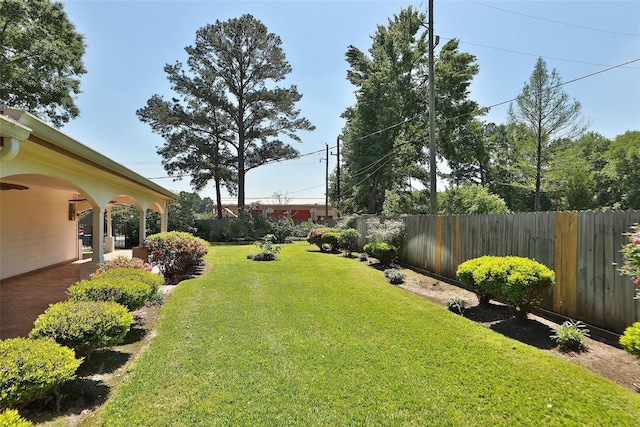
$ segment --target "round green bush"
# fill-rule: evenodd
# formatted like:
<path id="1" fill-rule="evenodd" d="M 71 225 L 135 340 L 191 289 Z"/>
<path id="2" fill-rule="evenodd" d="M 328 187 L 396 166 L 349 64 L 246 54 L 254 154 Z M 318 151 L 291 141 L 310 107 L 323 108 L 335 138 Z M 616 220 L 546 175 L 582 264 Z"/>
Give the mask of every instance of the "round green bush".
<path id="1" fill-rule="evenodd" d="M 22 418 L 19 414 L 17 410 L 8 409 L 0 413 L 0 427 L 30 427 L 34 425 L 31 422 Z"/>
<path id="2" fill-rule="evenodd" d="M 640 322 L 635 322 L 634 324 L 626 328 L 624 332 L 619 341 L 621 346 L 627 351 L 635 356 L 640 357 Z"/>
<path id="3" fill-rule="evenodd" d="M 28 337 L 35 339 L 48 337 L 53 339 L 60 344 L 72 348 L 80 354 L 86 354 L 94 349 L 114 346 L 121 343 L 134 321 L 133 315 L 122 305 L 112 302 L 74 301 L 66 301 L 50 305 L 46 311 L 36 319 L 34 326 Z"/>
<path id="4" fill-rule="evenodd" d="M 465 285 L 473 289 L 477 296 L 480 305 L 488 304 L 493 297 L 493 295 L 484 289 L 477 285 L 474 279 L 474 273 L 478 267 L 482 265 L 491 258 L 497 258 L 495 257 L 486 256 L 468 260 L 459 265 L 456 273 L 460 281 Z"/>
<path id="5" fill-rule="evenodd" d="M 151 295 L 155 294 L 163 284 L 164 282 L 163 278 L 159 275 L 146 270 L 136 268 L 124 267 L 116 268 L 106 271 L 94 276 L 94 278 L 99 277 L 106 277 L 110 278 L 119 277 L 117 278 L 123 277 L 132 280 L 141 281 L 148 284 L 151 288 Z"/>
<path id="6" fill-rule="evenodd" d="M 92 301 L 115 302 L 125 307 L 130 311 L 134 311 L 142 307 L 152 295 L 152 287 L 147 283 L 137 279 L 133 276 L 115 276 L 104 273 L 89 280 L 83 280 L 71 286 L 68 291 L 70 301 Z"/>
<path id="7" fill-rule="evenodd" d="M 338 242 L 338 246 L 348 251 L 355 250 L 358 246 L 359 241 L 360 237 L 360 233 L 356 230 L 352 228 L 350 228 L 341 231 L 339 235 Z"/>
<path id="8" fill-rule="evenodd" d="M 384 265 L 388 265 L 396 258 L 397 254 L 397 248 L 389 243 L 383 242 L 378 242 L 374 241 L 366 244 L 363 249 L 365 253 L 372 257 L 376 258 Z"/>
<path id="9" fill-rule="evenodd" d="M 315 244 L 321 251 L 325 250 L 321 239 L 324 234 L 329 232 L 332 233 L 339 233 L 338 229 L 326 227 L 322 227 L 318 228 L 312 229 L 306 239 L 309 244 Z"/>
<path id="10" fill-rule="evenodd" d="M 338 240 L 341 233 L 337 232 L 330 231 L 325 233 L 321 237 L 321 242 L 324 249 L 328 249 L 330 251 L 335 251 L 338 247 Z"/>
<path id="11" fill-rule="evenodd" d="M 461 279 L 476 286 L 483 294 L 494 295 L 508 304 L 516 317 L 525 318 L 532 308 L 538 305 L 541 301 L 543 292 L 554 283 L 555 277 L 554 272 L 545 266 L 531 259 L 512 256 L 505 257 L 485 256 L 471 261 L 467 266 L 462 264 L 458 274 Z M 471 271 L 473 278 L 468 278 Z"/>
<path id="12" fill-rule="evenodd" d="M 75 378 L 75 373 L 81 362 L 76 358 L 73 350 L 57 343 L 51 338 L 34 340 L 23 338 L 13 338 L 0 341 L 0 409 L 20 406 L 45 396 L 58 386 Z"/>

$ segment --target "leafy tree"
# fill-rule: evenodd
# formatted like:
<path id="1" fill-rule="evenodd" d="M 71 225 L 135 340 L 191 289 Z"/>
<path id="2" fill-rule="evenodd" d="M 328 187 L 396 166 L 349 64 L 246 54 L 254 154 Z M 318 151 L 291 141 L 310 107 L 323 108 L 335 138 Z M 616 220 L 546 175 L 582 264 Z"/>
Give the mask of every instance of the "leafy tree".
<path id="1" fill-rule="evenodd" d="M 356 105 L 348 108 L 343 114 L 348 123 L 342 138 L 344 142 L 342 179 L 345 188 L 353 188 L 353 193 L 346 196 L 342 207 L 344 211 L 363 211 L 375 213 L 381 210 L 386 190 L 395 190 L 407 184 L 411 165 L 415 165 L 421 156 L 422 142 L 416 137 L 416 122 L 408 123 L 408 119 L 415 118 L 422 109 L 423 98 L 419 86 L 425 74 L 427 54 L 427 39 L 421 25 L 425 17 L 410 6 L 391 18 L 386 26 L 379 25 L 372 39 L 372 45 L 367 54 L 350 45 L 345 55 L 350 67 L 346 77 L 356 88 Z"/>
<path id="2" fill-rule="evenodd" d="M 610 184 L 604 170 L 607 160 L 603 153 L 606 153 L 611 142 L 603 136 L 593 132 L 589 132 L 576 140 L 569 142 L 561 149 L 550 163 L 549 170 L 549 180 L 547 187 L 555 202 L 556 208 L 574 210 L 584 210 L 600 207 L 611 206 L 609 190 Z"/>
<path id="3" fill-rule="evenodd" d="M 62 3 L 48 0 L 2 0 L 0 4 L 0 104 L 23 109 L 37 115 L 44 115 L 56 126 L 60 126 L 79 115 L 79 110 L 72 97 L 80 93 L 80 76 L 86 73 L 82 59 L 85 51 L 83 36 L 77 32 L 66 14 Z"/>
<path id="4" fill-rule="evenodd" d="M 584 132 L 586 126 L 580 115 L 581 106 L 579 102 L 569 99 L 569 95 L 562 90 L 562 83 L 558 72 L 554 69 L 549 73 L 546 63 L 543 59 L 539 58 L 529 79 L 525 84 L 516 101 L 517 108 L 509 108 L 510 123 L 521 123 L 526 125 L 530 133 L 531 138 L 530 142 L 535 146 L 535 163 L 536 169 L 534 210 L 539 211 L 541 207 L 540 201 L 541 193 L 542 175 L 552 157 L 555 145 L 558 141 L 575 137 Z"/>
<path id="5" fill-rule="evenodd" d="M 608 185 L 606 187 L 608 195 L 609 207 L 620 209 L 640 209 L 640 170 L 638 166 L 640 163 L 640 131 L 629 131 L 618 136 L 611 143 L 606 153 L 607 164 L 604 168 L 602 177 Z"/>
<path id="6" fill-rule="evenodd" d="M 267 31 L 266 26 L 249 14 L 226 21 L 207 25 L 197 31 L 195 44 L 184 48 L 189 55 L 186 71 L 180 62 L 164 67 L 173 88 L 181 98 L 168 102 L 155 94 L 138 113 L 141 120 L 148 123 L 165 138 L 167 144 L 159 150 L 168 171 L 192 174 L 192 187 L 201 188 L 211 179 L 224 184 L 232 193 L 237 191 L 239 206 L 245 206 L 245 176 L 248 171 L 273 161 L 297 157 L 298 152 L 279 138 L 284 136 L 299 142 L 297 131 L 315 129 L 308 120 L 300 117 L 295 105 L 302 97 L 295 86 L 284 88 L 277 86 L 292 70 L 285 58 L 279 37 Z"/>
<path id="7" fill-rule="evenodd" d="M 461 214 L 484 214 L 507 213 L 510 212 L 504 200 L 498 196 L 489 192 L 486 188 L 476 184 L 450 189 L 441 194 L 440 214 L 446 215 Z"/>
<path id="8" fill-rule="evenodd" d="M 459 51 L 459 43 L 458 39 L 451 39 L 441 49 L 435 64 L 435 83 L 437 134 L 438 153 L 446 159 L 451 171 L 450 178 L 454 183 L 459 184 L 474 182 L 484 184 L 486 180 L 486 169 L 488 161 L 488 152 L 482 132 L 482 125 L 476 118 L 485 112 L 476 102 L 469 99 L 469 87 L 473 78 L 479 71 L 475 56 Z"/>
<path id="9" fill-rule="evenodd" d="M 430 202 L 429 189 L 424 190 L 399 193 L 387 191 L 383 205 L 382 215 L 386 217 L 394 217 L 406 214 L 412 215 L 429 213 L 430 209 Z"/>

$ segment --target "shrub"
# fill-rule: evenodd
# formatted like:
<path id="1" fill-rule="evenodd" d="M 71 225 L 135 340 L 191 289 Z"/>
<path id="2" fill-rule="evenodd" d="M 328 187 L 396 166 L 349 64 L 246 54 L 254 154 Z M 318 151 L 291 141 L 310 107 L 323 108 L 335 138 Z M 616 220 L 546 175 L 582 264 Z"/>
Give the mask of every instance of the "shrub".
<path id="1" fill-rule="evenodd" d="M 317 228 L 317 225 L 310 220 L 307 220 L 296 225 L 294 228 L 292 235 L 299 238 L 306 238 L 313 229 Z"/>
<path id="2" fill-rule="evenodd" d="M 242 218 L 233 218 L 227 223 L 226 233 L 230 238 L 235 239 L 243 238 L 249 235 L 250 227 Z"/>
<path id="3" fill-rule="evenodd" d="M 359 240 L 361 235 L 358 231 L 352 228 L 350 228 L 341 231 L 338 238 L 338 246 L 350 252 L 358 247 Z"/>
<path id="4" fill-rule="evenodd" d="M 514 315 L 519 318 L 525 318 L 532 308 L 540 303 L 543 291 L 553 284 L 555 279 L 554 272 L 543 265 L 533 260 L 519 257 L 502 257 L 486 256 L 469 263 L 473 272 L 473 284 L 481 289 L 484 293 L 497 296 L 509 305 Z M 461 272 L 463 277 L 468 277 L 469 266 L 465 266 Z"/>
<path id="5" fill-rule="evenodd" d="M 161 276 L 152 272 L 135 268 L 129 268 L 123 267 L 121 268 L 112 269 L 107 272 L 102 273 L 98 276 L 94 276 L 94 280 L 97 277 L 119 278 L 124 277 L 131 280 L 141 281 L 148 284 L 151 288 L 151 296 L 155 295 L 158 291 L 160 287 L 164 282 Z"/>
<path id="6" fill-rule="evenodd" d="M 374 217 L 366 220 L 367 232 L 366 238 L 369 241 L 385 242 L 397 248 L 401 246 L 406 236 L 406 227 L 404 221 Z"/>
<path id="7" fill-rule="evenodd" d="M 149 236 L 145 241 L 144 246 L 149 252 L 150 259 L 153 263 L 157 264 L 166 281 L 170 282 L 176 282 L 191 272 L 192 269 L 199 265 L 207 251 L 207 243 L 203 240 L 185 232 L 166 232 Z"/>
<path id="8" fill-rule="evenodd" d="M 45 396 L 56 389 L 60 385 L 75 378 L 75 373 L 80 364 L 81 360 L 75 358 L 74 351 L 57 343 L 51 338 L 34 340 L 23 338 L 12 338 L 0 341 L 0 409 L 11 407 L 18 407 Z M 2 419 L 10 419 L 10 415 L 5 415 Z"/>
<path id="9" fill-rule="evenodd" d="M 484 305 L 489 304 L 489 302 L 493 297 L 493 295 L 477 285 L 474 279 L 474 273 L 478 267 L 488 260 L 489 257 L 483 257 L 475 258 L 464 262 L 458 266 L 456 274 L 462 283 L 472 289 L 476 294 L 480 305 Z"/>
<path id="10" fill-rule="evenodd" d="M 621 274 L 632 278 L 635 286 L 635 298 L 640 300 L 640 225 L 635 224 L 629 228 L 631 228 L 632 232 L 624 234 L 628 236 L 628 243 L 622 247 L 621 252 L 623 256 L 624 263 L 620 270 Z"/>
<path id="11" fill-rule="evenodd" d="M 396 258 L 397 254 L 397 248 L 389 243 L 383 242 L 375 242 L 375 241 L 366 244 L 363 248 L 366 254 L 373 257 L 378 259 L 382 265 L 389 265 Z"/>
<path id="12" fill-rule="evenodd" d="M 151 264 L 145 262 L 139 258 L 129 258 L 125 256 L 118 256 L 114 258 L 103 263 L 98 264 L 98 269 L 93 273 L 91 277 L 98 275 L 112 269 L 119 268 L 127 268 L 145 270 L 150 272 L 153 268 Z"/>
<path id="13" fill-rule="evenodd" d="M 292 235 L 295 227 L 295 223 L 292 219 L 287 217 L 283 217 L 278 219 L 270 220 L 271 228 L 271 232 L 275 238 L 276 243 L 284 243 L 288 237 Z"/>
<path id="14" fill-rule="evenodd" d="M 333 228 L 325 227 L 321 227 L 312 230 L 309 234 L 306 239 L 309 244 L 315 244 L 322 252 L 324 249 L 321 239 L 323 234 L 330 232 L 339 232 L 339 230 Z"/>
<path id="15" fill-rule="evenodd" d="M 589 331 L 584 323 L 580 321 L 569 320 L 558 326 L 550 338 L 557 342 L 561 350 L 566 351 L 580 351 L 585 349 L 584 342 L 583 343 L 584 338 L 589 336 Z"/>
<path id="16" fill-rule="evenodd" d="M 134 277 L 118 276 L 110 277 L 105 273 L 90 280 L 83 280 L 72 285 L 68 291 L 70 301 L 91 301 L 114 302 L 126 307 L 130 311 L 134 311 L 142 307 L 152 295 L 152 288 L 149 284 Z"/>
<path id="17" fill-rule="evenodd" d="M 321 243 L 324 249 L 326 249 L 332 252 L 338 249 L 338 240 L 341 234 L 338 232 L 329 231 L 324 233 L 321 237 Z"/>
<path id="18" fill-rule="evenodd" d="M 640 357 L 640 322 L 635 322 L 634 324 L 626 328 L 624 332 L 619 341 L 622 347 L 627 351 L 635 356 Z"/>
<path id="19" fill-rule="evenodd" d="M 365 253 L 360 253 L 359 258 L 359 260 L 363 262 L 368 260 L 368 255 Z"/>
<path id="20" fill-rule="evenodd" d="M 403 283 L 404 279 L 404 274 L 397 270 L 397 269 L 392 268 L 390 269 L 386 269 L 384 272 L 385 277 L 388 279 L 391 284 L 399 284 Z"/>
<path id="21" fill-rule="evenodd" d="M 31 422 L 22 418 L 19 414 L 17 410 L 8 409 L 0 413 L 0 427 L 29 427 L 34 425 Z"/>
<path id="22" fill-rule="evenodd" d="M 35 339 L 48 337 L 53 339 L 60 344 L 72 348 L 80 354 L 86 354 L 94 349 L 113 346 L 121 343 L 134 321 L 132 314 L 122 305 L 112 302 L 74 301 L 66 301 L 50 305 L 46 311 L 35 320 L 34 327 L 28 337 Z"/>

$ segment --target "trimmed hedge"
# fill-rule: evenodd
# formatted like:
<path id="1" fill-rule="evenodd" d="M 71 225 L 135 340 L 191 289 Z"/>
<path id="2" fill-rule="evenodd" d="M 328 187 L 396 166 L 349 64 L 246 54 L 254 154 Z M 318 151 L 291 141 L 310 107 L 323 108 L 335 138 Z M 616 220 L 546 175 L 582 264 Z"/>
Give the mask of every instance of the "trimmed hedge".
<path id="1" fill-rule="evenodd" d="M 340 236 L 340 232 L 334 232 L 330 231 L 325 233 L 321 237 L 321 241 L 323 249 L 327 249 L 332 252 L 338 249 L 338 240 Z"/>
<path id="2" fill-rule="evenodd" d="M 12 410 L 8 409 L 0 413 L 0 427 L 30 427 L 34 425 L 31 422 L 22 418 L 19 414 L 17 410 Z"/>
<path id="3" fill-rule="evenodd" d="M 478 289 L 485 295 L 494 295 L 508 304 L 516 317 L 525 318 L 532 308 L 538 305 L 542 298 L 542 294 L 546 289 L 554 284 L 555 276 L 554 272 L 545 266 L 531 259 L 512 256 L 505 257 L 485 256 L 462 263 L 458 268 L 458 275 L 465 284 L 470 284 Z"/>
<path id="4" fill-rule="evenodd" d="M 75 358 L 74 351 L 57 343 L 51 338 L 34 340 L 23 338 L 12 338 L 0 341 L 0 410 L 11 407 L 18 407 L 40 398 L 44 397 L 58 386 L 75 378 L 75 373 L 82 361 Z"/>
<path id="5" fill-rule="evenodd" d="M 114 346 L 121 343 L 134 321 L 133 315 L 122 305 L 112 302 L 74 301 L 66 301 L 50 305 L 46 311 L 35 320 L 34 327 L 28 337 L 35 339 L 48 337 L 53 339 L 60 344 L 70 347 L 80 354 L 86 354 L 95 349 Z"/>
<path id="6" fill-rule="evenodd" d="M 162 277 L 143 269 L 119 267 L 102 272 L 91 279 L 78 282 L 69 288 L 69 301 L 95 301 L 116 302 L 126 307 L 130 311 L 134 311 L 145 305 L 147 301 L 156 295 L 164 281 Z"/>
<path id="7" fill-rule="evenodd" d="M 627 351 L 635 356 L 640 357 L 640 322 L 635 322 L 634 324 L 626 328 L 624 332 L 619 341 L 621 346 Z"/>
<path id="8" fill-rule="evenodd" d="M 377 242 L 373 241 L 366 244 L 363 249 L 368 255 L 378 259 L 382 265 L 389 265 L 397 256 L 397 248 L 389 243 L 383 242 Z"/>
<path id="9" fill-rule="evenodd" d="M 474 290 L 477 296 L 480 305 L 487 305 L 493 297 L 491 293 L 477 285 L 474 279 L 473 275 L 477 268 L 484 264 L 484 262 L 493 257 L 486 256 L 468 260 L 459 265 L 457 271 L 457 275 L 462 283 Z"/>
<path id="10" fill-rule="evenodd" d="M 306 239 L 309 244 L 315 244 L 322 252 L 324 249 L 323 244 L 321 239 L 324 234 L 329 232 L 330 233 L 339 233 L 339 230 L 335 228 L 324 227 L 314 229 L 310 232 Z"/>
<path id="11" fill-rule="evenodd" d="M 166 281 L 171 282 L 177 282 L 183 277 L 189 274 L 202 260 L 208 251 L 208 244 L 204 240 L 185 232 L 174 232 L 159 233 L 148 237 L 145 241 L 144 248 L 148 250 L 151 262 L 158 266 Z"/>

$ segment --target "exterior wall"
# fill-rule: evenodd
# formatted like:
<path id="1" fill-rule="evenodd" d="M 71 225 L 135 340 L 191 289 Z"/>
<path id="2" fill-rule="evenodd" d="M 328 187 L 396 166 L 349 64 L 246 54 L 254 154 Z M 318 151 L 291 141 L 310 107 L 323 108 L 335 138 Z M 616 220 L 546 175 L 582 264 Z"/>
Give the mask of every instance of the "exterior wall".
<path id="1" fill-rule="evenodd" d="M 77 239 L 77 221 L 69 221 L 69 200 L 74 198 L 73 193 L 32 187 L 27 190 L 14 190 L 0 191 L 0 280 L 49 266 L 77 259 L 78 244 Z"/>

